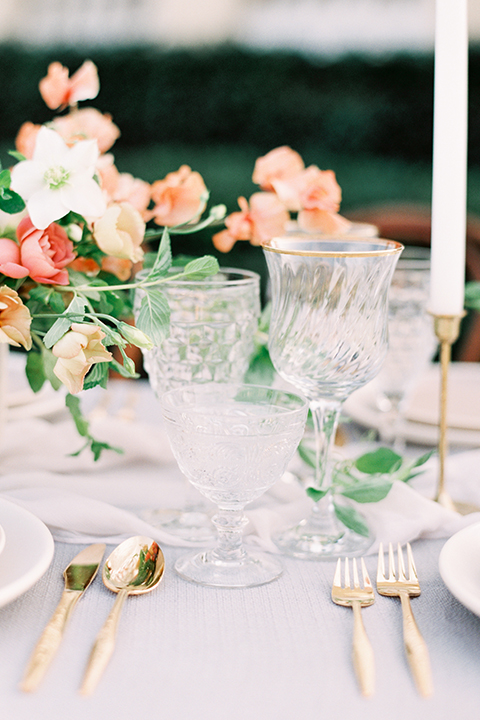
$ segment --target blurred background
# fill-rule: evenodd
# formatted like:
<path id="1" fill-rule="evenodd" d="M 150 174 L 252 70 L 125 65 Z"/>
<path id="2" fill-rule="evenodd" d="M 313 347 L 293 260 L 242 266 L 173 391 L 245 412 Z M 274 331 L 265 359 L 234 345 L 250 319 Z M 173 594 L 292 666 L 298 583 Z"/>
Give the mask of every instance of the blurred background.
<path id="1" fill-rule="evenodd" d="M 434 0 L 2 0 L 0 27 L 0 152 L 4 167 L 20 125 L 28 120 L 39 124 L 53 117 L 38 93 L 38 83 L 54 59 L 75 71 L 87 57 L 98 66 L 101 88 L 97 99 L 86 103 L 112 115 L 122 134 L 113 149 L 118 168 L 151 182 L 186 163 L 203 175 L 214 203 L 226 203 L 229 213 L 237 209 L 237 197 L 256 191 L 250 177 L 257 157 L 284 143 L 301 153 L 306 163 L 335 171 L 343 191 L 342 214 L 348 217 L 363 208 L 387 202 L 412 202 L 429 207 L 431 191 L 433 92 Z M 470 51 L 469 212 L 480 215 L 480 2 L 470 0 Z M 220 258 L 222 263 L 264 270 L 262 251 L 239 242 L 231 253 Z M 209 233 L 176 241 L 175 251 L 198 255 L 212 251 Z"/>

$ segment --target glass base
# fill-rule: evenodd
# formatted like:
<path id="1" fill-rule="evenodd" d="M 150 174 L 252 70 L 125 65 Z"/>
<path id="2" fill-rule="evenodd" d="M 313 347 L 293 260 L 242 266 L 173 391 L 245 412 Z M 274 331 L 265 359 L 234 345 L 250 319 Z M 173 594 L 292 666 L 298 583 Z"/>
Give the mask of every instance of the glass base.
<path id="1" fill-rule="evenodd" d="M 193 552 L 178 559 L 174 566 L 177 573 L 186 580 L 210 587 L 241 588 L 257 586 L 271 582 L 279 577 L 283 571 L 283 566 L 276 558 L 267 554 L 257 552 L 249 553 L 242 553 L 241 559 L 225 561 L 218 558 L 214 550 L 199 552 Z"/>
<path id="2" fill-rule="evenodd" d="M 371 534 L 367 537 L 359 535 L 344 527 L 340 534 L 323 534 L 308 520 L 304 520 L 296 526 L 285 531 L 273 537 L 274 544 L 286 555 L 302 559 L 313 560 L 332 560 L 342 557 L 360 557 L 373 545 L 374 538 Z"/>
<path id="3" fill-rule="evenodd" d="M 161 528 L 172 535 L 189 542 L 205 544 L 207 542 L 213 541 L 216 537 L 216 532 L 209 515 L 199 511 L 184 511 L 172 509 L 151 509 L 140 512 L 140 517 L 150 524 L 155 527 Z"/>

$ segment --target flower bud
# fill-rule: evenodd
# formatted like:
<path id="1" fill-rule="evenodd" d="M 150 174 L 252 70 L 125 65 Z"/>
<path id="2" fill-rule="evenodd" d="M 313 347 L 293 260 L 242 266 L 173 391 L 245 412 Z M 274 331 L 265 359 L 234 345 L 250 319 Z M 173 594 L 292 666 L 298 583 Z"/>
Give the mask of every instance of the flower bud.
<path id="1" fill-rule="evenodd" d="M 118 326 L 124 338 L 130 343 L 140 348 L 146 349 L 148 350 L 153 349 L 154 345 L 150 338 L 147 335 L 137 328 L 126 323 L 122 323 Z"/>

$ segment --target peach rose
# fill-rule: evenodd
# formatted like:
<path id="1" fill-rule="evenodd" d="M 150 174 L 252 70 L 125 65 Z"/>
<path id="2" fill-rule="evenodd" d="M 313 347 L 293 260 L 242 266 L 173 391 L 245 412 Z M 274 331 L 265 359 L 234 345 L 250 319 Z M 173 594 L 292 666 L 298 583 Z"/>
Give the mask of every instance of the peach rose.
<path id="1" fill-rule="evenodd" d="M 298 153 L 287 146 L 281 146 L 271 151 L 264 156 L 257 159 L 254 168 L 252 179 L 254 183 L 259 185 L 264 191 L 275 191 L 275 182 L 278 180 L 284 180 L 294 177 L 304 169 L 304 163 L 301 157 Z"/>
<path id="2" fill-rule="evenodd" d="M 334 235 L 347 233 L 352 223 L 341 215 L 324 210 L 314 209 L 309 210 L 302 210 L 298 215 L 297 220 L 299 228 L 305 231 L 310 232 L 318 231 L 322 233 Z"/>
<path id="3" fill-rule="evenodd" d="M 145 232 L 145 224 L 139 212 L 127 202 L 109 206 L 103 217 L 96 221 L 93 226 L 93 236 L 98 246 L 105 254 L 118 258 L 125 258 L 135 262 L 142 260 L 144 255 L 141 245 L 143 241 Z"/>
<path id="4" fill-rule="evenodd" d="M 16 242 L 8 238 L 0 238 L 0 273 L 8 277 L 18 279 L 27 277 L 29 273 L 28 269 L 21 265 L 20 256 L 20 247 Z"/>
<path id="5" fill-rule="evenodd" d="M 71 328 L 52 348 L 52 352 L 58 359 L 54 367 L 54 373 L 68 389 L 70 393 L 75 394 L 82 390 L 85 376 L 94 363 L 109 362 L 113 357 L 111 353 L 104 348 L 102 341 L 106 334 L 96 325 L 79 323 L 72 323 Z"/>
<path id="6" fill-rule="evenodd" d="M 68 114 L 54 119 L 51 127 L 62 136 L 68 145 L 71 146 L 79 140 L 97 140 L 98 146 L 100 153 L 104 153 L 111 148 L 120 135 L 120 129 L 113 123 L 111 115 L 107 113 L 103 114 L 95 108 L 83 108 L 81 109 L 72 111 Z"/>
<path id="7" fill-rule="evenodd" d="M 102 258 L 101 269 L 106 272 L 110 273 L 114 275 L 123 282 L 127 281 L 131 277 L 133 264 L 131 260 L 124 258 L 119 258 L 111 256 L 106 256 Z"/>
<path id="8" fill-rule="evenodd" d="M 297 212 L 305 208 L 310 210 L 315 209 L 337 212 L 340 206 L 341 198 L 341 190 L 336 180 L 334 171 L 329 170 L 323 171 L 313 164 L 295 176 L 288 179 L 274 181 L 275 191 L 287 209 Z"/>
<path id="9" fill-rule="evenodd" d="M 35 124 L 30 122 L 26 122 L 22 124 L 15 140 L 15 144 L 16 150 L 22 154 L 26 159 L 32 159 L 38 132 L 40 131 L 41 125 Z"/>
<path id="10" fill-rule="evenodd" d="M 244 197 L 237 198 L 241 211 L 230 214 L 225 220 L 226 230 L 216 234 L 212 239 L 215 248 L 222 252 L 229 252 L 237 240 L 249 240 L 252 245 L 258 245 L 276 235 L 284 234 L 286 225 L 290 218 L 283 204 L 274 193 L 260 193 L 252 194 L 249 204 Z"/>
<path id="11" fill-rule="evenodd" d="M 30 333 L 31 317 L 29 310 L 23 303 L 17 292 L 6 286 L 0 286 L 0 342 L 9 344 L 15 346 L 23 346 L 27 351 L 31 349 L 32 341 Z"/>
<path id="12" fill-rule="evenodd" d="M 53 110 L 64 107 L 75 105 L 80 101 L 96 98 L 99 91 L 99 82 L 97 69 L 93 62 L 87 60 L 69 79 L 69 70 L 58 62 L 51 63 L 48 68 L 48 74 L 39 83 L 40 94 L 48 107 Z"/>
<path id="13" fill-rule="evenodd" d="M 21 265 L 28 269 L 29 276 L 36 282 L 63 285 L 68 285 L 69 280 L 68 273 L 64 268 L 75 259 L 73 244 L 62 227 L 55 223 L 51 223 L 48 227 L 43 230 L 35 228 L 28 216 L 19 223 L 16 234 L 20 244 L 20 253 Z"/>
<path id="14" fill-rule="evenodd" d="M 190 166 L 182 165 L 178 171 L 169 173 L 164 179 L 154 182 L 151 189 L 151 195 L 155 205 L 150 214 L 158 225 L 165 226 L 174 226 L 191 222 L 198 218 L 205 209 L 208 192 L 204 182 L 200 174 L 191 170 Z"/>

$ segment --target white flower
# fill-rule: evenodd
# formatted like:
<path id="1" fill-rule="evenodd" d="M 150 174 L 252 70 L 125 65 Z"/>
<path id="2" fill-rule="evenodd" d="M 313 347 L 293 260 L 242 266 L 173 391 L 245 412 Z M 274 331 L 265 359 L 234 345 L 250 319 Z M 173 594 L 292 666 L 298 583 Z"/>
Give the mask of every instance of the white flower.
<path id="1" fill-rule="evenodd" d="M 101 189 L 93 178 L 99 153 L 96 140 L 79 141 L 73 147 L 69 147 L 58 133 L 42 125 L 38 133 L 32 160 L 20 161 L 11 172 L 11 188 L 24 199 L 33 225 L 40 229 L 44 229 L 53 222 L 63 217 L 71 210 L 85 217 L 101 217 L 107 206 Z"/>

